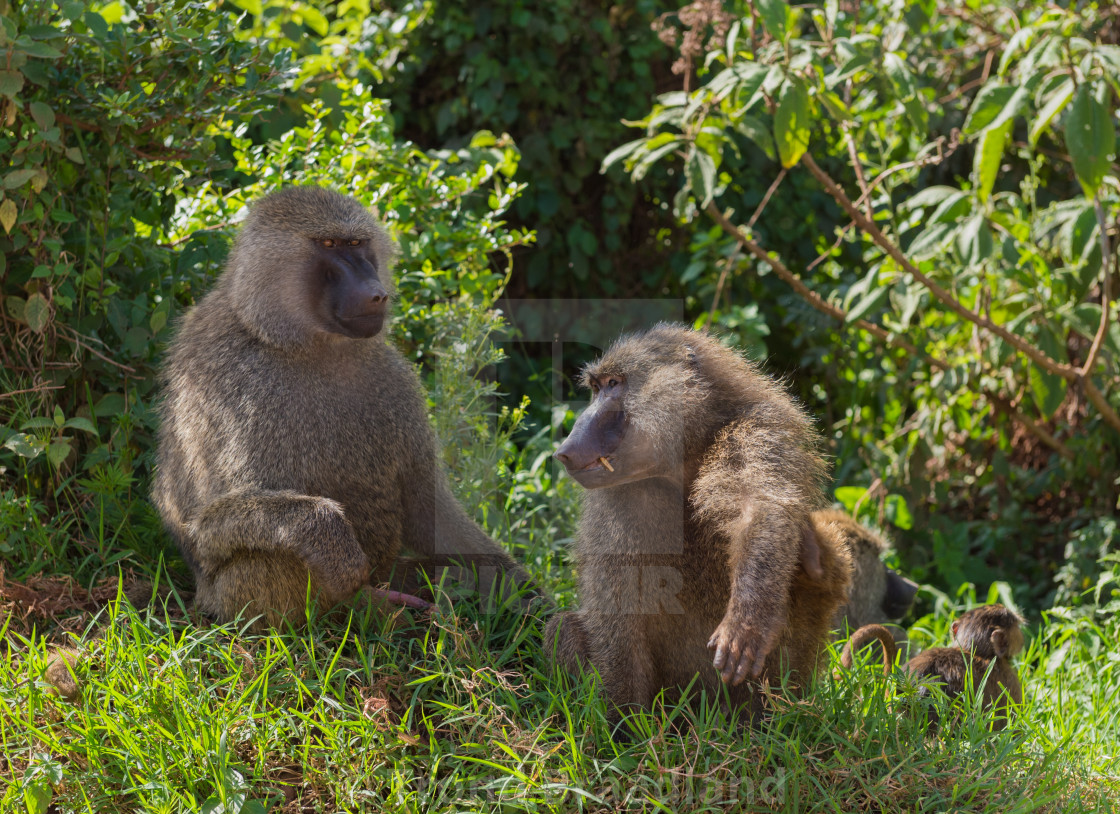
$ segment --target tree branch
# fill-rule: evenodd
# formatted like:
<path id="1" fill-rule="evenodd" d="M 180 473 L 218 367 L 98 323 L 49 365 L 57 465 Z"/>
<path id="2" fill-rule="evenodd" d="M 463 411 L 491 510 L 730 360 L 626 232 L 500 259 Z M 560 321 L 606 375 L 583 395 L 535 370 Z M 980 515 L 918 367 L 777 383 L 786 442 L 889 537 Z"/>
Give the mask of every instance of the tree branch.
<path id="1" fill-rule="evenodd" d="M 1044 369 L 1071 381 L 1080 379 L 1079 371 L 1070 365 L 1059 363 L 1008 330 L 964 306 L 952 294 L 919 270 L 879 228 L 875 223 L 864 216 L 832 178 L 826 174 L 806 151 L 801 161 L 864 232 L 902 268 L 925 286 L 941 302 L 960 317 L 998 336 Z"/>
<path id="2" fill-rule="evenodd" d="M 886 330 L 880 326 L 862 319 L 847 323 L 847 314 L 843 309 L 828 302 L 810 288 L 780 260 L 770 255 L 727 217 L 714 203 L 710 202 L 705 210 L 721 227 L 728 234 L 736 239 L 742 248 L 770 266 L 777 276 L 797 292 L 810 306 L 843 324 L 850 324 L 871 334 L 887 344 L 921 358 L 930 366 L 942 370 L 950 370 L 950 364 L 923 351 L 903 338 Z M 1017 410 L 1008 400 L 984 388 L 979 392 L 991 404 L 1017 422 L 1027 431 L 1064 458 L 1073 459 L 1073 452 L 1043 427 Z M 728 272 L 726 266 L 720 280 Z"/>

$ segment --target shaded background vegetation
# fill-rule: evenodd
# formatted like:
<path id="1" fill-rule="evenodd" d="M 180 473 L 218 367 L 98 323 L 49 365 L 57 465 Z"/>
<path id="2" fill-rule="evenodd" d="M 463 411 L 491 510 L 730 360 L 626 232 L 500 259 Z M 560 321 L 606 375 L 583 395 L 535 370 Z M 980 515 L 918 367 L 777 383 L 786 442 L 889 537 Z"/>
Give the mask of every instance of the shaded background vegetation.
<path id="1" fill-rule="evenodd" d="M 783 810 L 1114 810 L 1120 671 L 1115 659 L 1120 335 L 1114 309 L 1120 192 L 1116 150 L 1120 17 L 1111 3 L 971 2 L 653 2 L 302 2 L 255 0 L 0 3 L 0 457 L 0 809 L 177 810 L 460 810 L 466 805 L 540 810 L 690 808 L 678 785 L 733 779 L 755 790 L 784 777 Z M 1003 598 L 1028 610 L 1033 636 L 1021 664 L 1028 701 L 1018 725 L 992 738 L 981 718 L 937 741 L 899 720 L 869 676 L 824 677 L 805 702 L 779 706 L 771 725 L 744 738 L 714 710 L 661 709 L 637 717 L 638 742 L 614 744 L 593 685 L 570 686 L 541 663 L 534 620 L 462 606 L 418 624 L 319 620 L 303 633 L 246 637 L 188 616 L 190 581 L 148 501 L 160 357 L 179 317 L 213 282 L 247 202 L 286 183 L 327 183 L 376 207 L 403 248 L 392 340 L 420 367 L 459 496 L 484 525 L 513 548 L 565 605 L 573 599 L 564 550 L 579 504 L 570 480 L 558 479 L 549 456 L 580 398 L 571 379 L 592 344 L 535 342 L 558 298 L 610 335 L 632 314 L 673 313 L 715 330 L 786 380 L 817 417 L 834 459 L 836 502 L 893 534 L 896 564 L 927 585 L 909 634 L 918 646 L 945 642 L 955 608 Z M 38 680 L 53 641 L 81 641 L 83 697 L 65 706 Z"/>
<path id="2" fill-rule="evenodd" d="M 1096 332 L 1113 251 L 1101 256 L 1101 229 L 1115 245 L 1118 203 L 1115 127 L 1119 61 L 1116 9 L 1085 2 L 1066 12 L 1039 4 L 838 4 L 792 9 L 782 4 L 527 2 L 288 3 L 239 0 L 206 4 L 1 4 L 0 153 L 10 158 L 0 180 L 0 554 L 9 580 L 56 571 L 88 584 L 121 566 L 150 570 L 164 556 L 183 575 L 148 503 L 159 357 L 176 320 L 218 272 L 243 202 L 287 182 L 330 183 L 378 207 L 404 248 L 396 342 L 424 367 L 452 472 L 487 524 L 546 570 L 570 531 L 574 497 L 547 460 L 552 441 L 570 415 L 571 374 L 596 349 L 566 345 L 558 372 L 549 346 L 519 345 L 502 319 L 500 298 L 667 298 L 790 381 L 831 440 L 837 501 L 893 532 L 904 569 L 950 596 L 964 583 L 1006 582 L 1025 607 L 1094 604 L 1111 596 L 1118 488 L 1118 431 L 1087 398 L 1082 379 L 1064 379 L 948 309 L 877 243 L 790 151 L 801 150 L 844 189 L 867 212 L 895 244 L 969 308 L 1003 325 L 1062 367 L 1083 364 Z M 1113 315 L 1087 377 L 1115 412 L 1120 334 Z M 1097 164 L 1079 168 L 1067 145 L 1074 116 L 1086 116 L 1113 141 L 1084 148 Z M 773 255 L 834 310 L 817 308 L 740 239 Z M 1069 81 L 1078 98 L 1056 106 Z"/>

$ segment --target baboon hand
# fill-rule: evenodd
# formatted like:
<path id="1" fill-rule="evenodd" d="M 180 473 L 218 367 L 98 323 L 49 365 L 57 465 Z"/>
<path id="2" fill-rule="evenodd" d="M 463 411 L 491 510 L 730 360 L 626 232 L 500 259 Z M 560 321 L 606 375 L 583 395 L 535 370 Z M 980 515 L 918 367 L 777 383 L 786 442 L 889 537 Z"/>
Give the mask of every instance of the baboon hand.
<path id="1" fill-rule="evenodd" d="M 781 629 L 781 624 L 772 624 L 765 627 L 754 625 L 742 614 L 729 611 L 711 636 L 707 644 L 708 649 L 714 652 L 713 665 L 720 674 L 723 682 L 735 686 L 741 684 L 748 676 L 755 678 L 761 675 L 767 657 L 777 643 Z"/>

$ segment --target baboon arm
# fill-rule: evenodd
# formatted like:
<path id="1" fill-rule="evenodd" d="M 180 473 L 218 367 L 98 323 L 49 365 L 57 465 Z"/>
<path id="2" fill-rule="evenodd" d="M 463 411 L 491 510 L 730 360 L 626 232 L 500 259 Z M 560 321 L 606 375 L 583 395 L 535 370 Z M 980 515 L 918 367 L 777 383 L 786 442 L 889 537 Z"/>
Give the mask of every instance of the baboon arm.
<path id="1" fill-rule="evenodd" d="M 761 674 L 767 657 L 777 644 L 788 618 L 791 585 L 797 566 L 802 531 L 782 512 L 749 501 L 738 522 L 732 526 L 727 553 L 731 578 L 730 597 L 724 617 L 707 645 L 713 652 L 713 663 L 726 683 L 738 685 L 749 676 L 756 677 Z"/>
<path id="2" fill-rule="evenodd" d="M 187 529 L 191 552 L 199 567 L 211 580 L 228 564 L 246 553 L 276 552 L 297 556 L 321 584 L 339 595 L 355 591 L 369 579 L 371 566 L 339 504 L 325 497 L 303 495 L 296 492 L 253 489 L 229 493 L 209 503 L 194 515 Z"/>

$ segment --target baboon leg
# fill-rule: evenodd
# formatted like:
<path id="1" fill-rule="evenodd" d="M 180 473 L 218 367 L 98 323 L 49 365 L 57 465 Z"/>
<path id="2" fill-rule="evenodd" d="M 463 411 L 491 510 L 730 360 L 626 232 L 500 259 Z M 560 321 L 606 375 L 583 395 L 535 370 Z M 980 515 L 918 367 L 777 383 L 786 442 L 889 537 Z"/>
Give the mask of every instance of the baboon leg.
<path id="1" fill-rule="evenodd" d="M 274 552 L 246 552 L 232 560 L 217 573 L 209 585 L 200 580 L 196 603 L 202 612 L 221 620 L 236 619 L 239 614 L 244 618 L 260 617 L 250 628 L 255 631 L 283 627 L 286 622 L 298 625 L 305 621 L 308 597 L 309 569 L 295 556 L 278 554 Z M 319 599 L 319 592 L 312 583 L 311 600 Z"/>
<path id="2" fill-rule="evenodd" d="M 579 612 L 564 612 L 551 617 L 545 629 L 543 639 L 545 651 L 553 662 L 570 674 L 576 675 L 587 670 L 591 663 L 590 652 L 587 635 Z"/>

